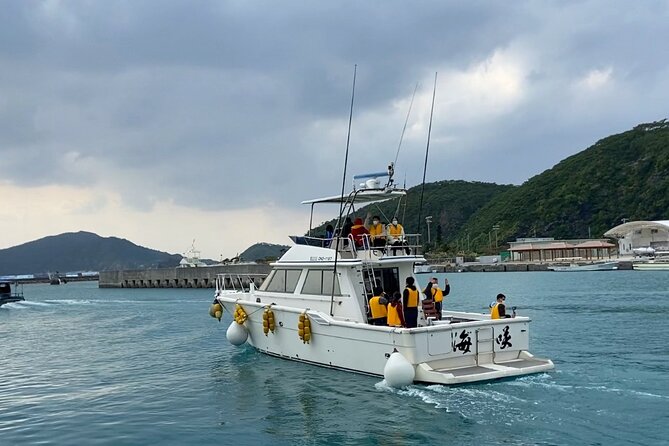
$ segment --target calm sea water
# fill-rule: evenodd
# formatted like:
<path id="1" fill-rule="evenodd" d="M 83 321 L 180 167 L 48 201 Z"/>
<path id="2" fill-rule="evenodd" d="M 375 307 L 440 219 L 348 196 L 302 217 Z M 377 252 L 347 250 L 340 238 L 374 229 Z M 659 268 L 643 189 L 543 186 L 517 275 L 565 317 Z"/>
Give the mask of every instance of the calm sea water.
<path id="1" fill-rule="evenodd" d="M 456 387 L 415 385 L 403 390 L 388 389 L 378 379 L 267 357 L 247 347 L 237 348 L 228 345 L 224 333 L 231 319 L 227 313 L 221 323 L 207 316 L 213 290 L 98 289 L 96 282 L 25 286 L 26 302 L 0 307 L 0 444 L 117 445 L 175 444 L 296 445 L 346 444 L 383 445 L 471 444 L 544 445 L 669 445 L 669 272 L 614 271 L 566 273 L 472 273 L 448 274 L 453 289 L 444 304 L 447 308 L 483 311 L 498 292 L 505 292 L 509 305 L 516 305 L 520 314 L 531 316 L 531 352 L 555 360 L 556 371 L 510 380 Z"/>

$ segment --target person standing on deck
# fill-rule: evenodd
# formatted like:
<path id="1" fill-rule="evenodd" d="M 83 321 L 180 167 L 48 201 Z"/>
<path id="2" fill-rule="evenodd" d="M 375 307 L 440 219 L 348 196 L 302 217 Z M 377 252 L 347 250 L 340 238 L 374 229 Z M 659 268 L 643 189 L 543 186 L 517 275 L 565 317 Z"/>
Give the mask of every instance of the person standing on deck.
<path id="1" fill-rule="evenodd" d="M 399 291 L 395 291 L 387 308 L 387 322 L 388 326 L 395 327 L 405 327 L 405 321 L 403 313 L 402 301 L 402 296 Z"/>
<path id="2" fill-rule="evenodd" d="M 387 325 L 387 307 L 388 301 L 381 287 L 375 287 L 373 291 L 374 296 L 369 300 L 369 310 L 370 314 L 369 323 L 373 325 L 380 325 L 384 326 Z"/>
<path id="3" fill-rule="evenodd" d="M 410 276 L 406 278 L 406 286 L 403 292 L 403 299 L 404 317 L 407 328 L 417 327 L 418 310 L 418 306 L 420 299 L 420 291 L 416 288 L 414 278 Z"/>
<path id="4" fill-rule="evenodd" d="M 448 283 L 448 279 L 445 279 L 445 286 L 443 290 L 439 288 L 438 280 L 435 276 L 431 280 L 432 285 L 431 288 L 431 293 L 435 303 L 435 308 L 438 313 L 438 318 L 440 319 L 442 318 L 443 298 L 450 293 L 450 286 Z"/>
<path id="5" fill-rule="evenodd" d="M 512 315 L 506 314 L 506 307 L 504 302 L 506 298 L 504 294 L 501 293 L 497 295 L 495 303 L 491 305 L 490 311 L 491 313 L 491 319 L 511 318 L 516 316 L 515 311 L 515 306 Z"/>

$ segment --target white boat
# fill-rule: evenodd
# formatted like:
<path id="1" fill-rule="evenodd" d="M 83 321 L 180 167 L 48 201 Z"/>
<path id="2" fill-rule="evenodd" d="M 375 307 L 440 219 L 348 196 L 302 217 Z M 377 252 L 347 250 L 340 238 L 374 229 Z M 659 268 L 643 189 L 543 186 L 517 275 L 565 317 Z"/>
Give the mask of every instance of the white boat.
<path id="1" fill-rule="evenodd" d="M 412 328 L 380 326 L 368 324 L 367 309 L 373 286 L 381 284 L 388 295 L 403 290 L 406 277 L 414 277 L 415 265 L 425 263 L 418 235 L 406 235 L 410 254 L 403 249 L 396 251 L 382 247 L 367 249 L 356 248 L 352 238 L 346 239 L 335 237 L 332 241 L 310 237 L 293 238 L 297 242 L 273 265 L 273 269 L 259 289 L 250 281 L 248 291 L 230 290 L 230 278 L 222 275 L 217 276 L 215 300 L 209 313 L 221 319 L 218 304 L 236 317 L 227 330 L 227 338 L 234 345 L 249 344 L 261 352 L 278 357 L 326 367 L 383 377 L 389 385 L 404 386 L 413 382 L 447 384 L 469 383 L 530 374 L 551 370 L 554 366 L 550 360 L 538 358 L 529 353 L 529 317 L 520 317 L 492 320 L 489 314 L 443 311 L 442 319 L 427 317 L 419 305 L 418 327 Z M 325 198 L 303 202 L 312 206 L 323 203 L 343 204 L 345 209 L 364 204 L 406 196 L 406 190 L 394 188 L 391 181 L 384 187 L 369 187 L 353 191 L 350 195 Z"/>
<path id="2" fill-rule="evenodd" d="M 657 258 L 643 262 L 633 262 L 633 269 L 635 270 L 650 271 L 665 270 L 669 271 L 669 257 L 665 258 Z"/>
<path id="3" fill-rule="evenodd" d="M 415 273 L 419 274 L 428 273 L 436 273 L 436 269 L 432 268 L 432 266 L 428 264 L 424 264 L 426 265 L 415 265 L 414 268 Z"/>
<path id="4" fill-rule="evenodd" d="M 582 271 L 599 271 L 618 270 L 618 261 L 605 261 L 603 262 L 597 262 L 582 264 L 573 263 L 569 265 L 553 265 L 546 267 L 550 270 L 561 272 Z"/>

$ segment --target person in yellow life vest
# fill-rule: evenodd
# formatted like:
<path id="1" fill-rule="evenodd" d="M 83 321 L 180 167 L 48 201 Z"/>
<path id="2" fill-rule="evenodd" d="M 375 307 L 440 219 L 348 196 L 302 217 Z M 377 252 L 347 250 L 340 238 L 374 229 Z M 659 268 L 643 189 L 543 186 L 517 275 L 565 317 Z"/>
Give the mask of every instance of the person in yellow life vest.
<path id="1" fill-rule="evenodd" d="M 373 297 L 369 301 L 369 323 L 373 325 L 387 325 L 387 307 L 388 301 L 381 287 L 375 287 L 373 291 Z"/>
<path id="2" fill-rule="evenodd" d="M 399 223 L 396 217 L 393 217 L 391 224 L 387 225 L 386 229 L 387 239 L 388 244 L 394 246 L 406 246 L 405 234 L 403 226 Z M 392 254 L 396 256 L 396 253 L 399 248 L 392 248 Z M 405 247 L 405 251 L 408 256 L 410 253 L 410 249 Z"/>
<path id="3" fill-rule="evenodd" d="M 442 305 L 443 301 L 444 293 L 439 287 L 437 278 L 433 277 L 430 282 L 426 288 L 426 290 L 429 288 L 431 297 L 434 301 L 435 305 L 435 309 L 438 315 L 437 317 L 441 320 L 442 316 Z M 426 291 L 423 292 L 428 296 Z"/>
<path id="4" fill-rule="evenodd" d="M 393 294 L 387 307 L 387 322 L 388 326 L 395 327 L 405 327 L 405 322 L 403 314 L 402 300 L 402 296 L 399 291 L 395 291 Z"/>
<path id="5" fill-rule="evenodd" d="M 511 315 L 506 314 L 506 307 L 504 302 L 506 298 L 505 295 L 500 293 L 498 294 L 494 303 L 490 305 L 491 319 L 511 318 L 516 316 L 515 311 L 515 306 Z"/>
<path id="6" fill-rule="evenodd" d="M 371 238 L 372 246 L 377 247 L 382 247 L 386 245 L 386 231 L 385 226 L 381 223 L 379 215 L 372 217 L 372 222 L 369 227 L 369 233 Z"/>
<path id="7" fill-rule="evenodd" d="M 403 292 L 403 299 L 404 319 L 407 328 L 417 327 L 418 307 L 420 300 L 420 291 L 416 288 L 414 278 L 410 276 L 406 278 L 406 287 Z"/>

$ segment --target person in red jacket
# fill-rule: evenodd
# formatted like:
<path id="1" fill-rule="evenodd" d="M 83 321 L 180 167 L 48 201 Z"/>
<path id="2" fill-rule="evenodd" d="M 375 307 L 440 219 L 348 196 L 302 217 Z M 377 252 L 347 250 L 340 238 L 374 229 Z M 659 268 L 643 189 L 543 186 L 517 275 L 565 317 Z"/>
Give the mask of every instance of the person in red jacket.
<path id="1" fill-rule="evenodd" d="M 353 238 L 355 245 L 359 248 L 363 246 L 363 241 L 364 235 L 368 235 L 369 233 L 368 229 L 364 226 L 362 218 L 356 218 L 353 225 L 351 229 L 351 234 Z"/>

